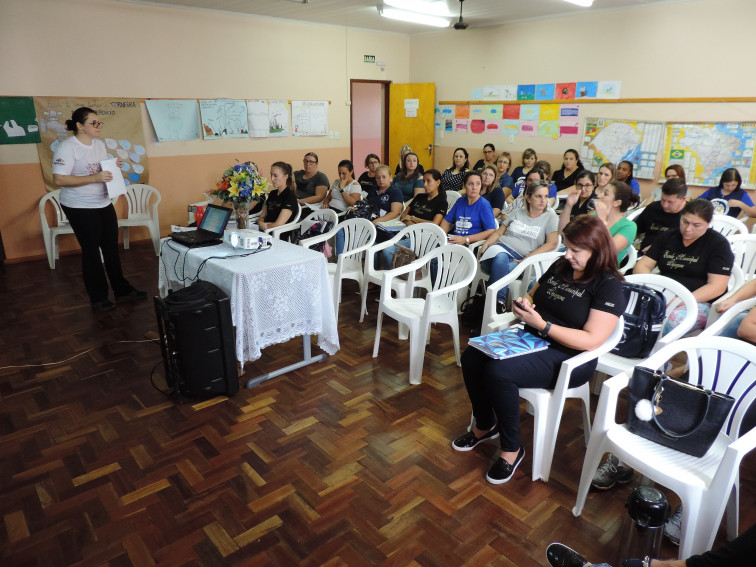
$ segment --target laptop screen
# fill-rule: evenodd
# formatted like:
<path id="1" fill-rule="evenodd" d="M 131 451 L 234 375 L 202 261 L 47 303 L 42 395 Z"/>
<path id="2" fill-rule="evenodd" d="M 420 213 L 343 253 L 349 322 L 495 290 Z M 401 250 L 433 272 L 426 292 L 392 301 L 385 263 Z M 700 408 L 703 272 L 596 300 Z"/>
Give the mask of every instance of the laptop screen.
<path id="1" fill-rule="evenodd" d="M 200 229 L 221 235 L 225 229 L 231 214 L 232 210 L 229 208 L 212 205 L 207 205 L 203 216 L 199 226 Z"/>

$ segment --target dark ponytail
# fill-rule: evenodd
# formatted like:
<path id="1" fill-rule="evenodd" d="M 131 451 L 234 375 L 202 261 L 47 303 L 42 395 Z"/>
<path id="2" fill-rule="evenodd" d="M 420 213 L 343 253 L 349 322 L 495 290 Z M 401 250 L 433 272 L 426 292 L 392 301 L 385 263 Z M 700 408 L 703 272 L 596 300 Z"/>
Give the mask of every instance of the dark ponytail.
<path id="1" fill-rule="evenodd" d="M 71 120 L 66 120 L 65 124 L 66 130 L 77 133 L 78 131 L 77 123 L 84 123 L 86 119 L 89 114 L 98 114 L 93 109 L 86 107 L 81 107 L 73 111 Z"/>

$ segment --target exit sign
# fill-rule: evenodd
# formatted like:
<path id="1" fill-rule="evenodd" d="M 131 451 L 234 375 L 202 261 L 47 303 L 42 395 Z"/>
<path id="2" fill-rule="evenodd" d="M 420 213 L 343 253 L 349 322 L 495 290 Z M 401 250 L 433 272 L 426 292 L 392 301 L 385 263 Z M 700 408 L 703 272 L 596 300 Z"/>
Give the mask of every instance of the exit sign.
<path id="1" fill-rule="evenodd" d="M 375 63 L 376 60 L 376 56 L 374 55 L 364 55 L 364 62 L 367 63 Z"/>

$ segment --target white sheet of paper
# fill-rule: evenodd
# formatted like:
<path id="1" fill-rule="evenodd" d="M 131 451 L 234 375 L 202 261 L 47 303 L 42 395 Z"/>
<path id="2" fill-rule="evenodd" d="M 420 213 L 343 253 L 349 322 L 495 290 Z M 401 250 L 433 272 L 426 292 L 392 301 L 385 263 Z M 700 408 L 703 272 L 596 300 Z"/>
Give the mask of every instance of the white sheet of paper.
<path id="1" fill-rule="evenodd" d="M 121 171 L 116 164 L 116 158 L 101 161 L 102 170 L 110 172 L 113 176 L 112 180 L 106 183 L 108 194 L 111 199 L 119 196 L 127 192 L 125 182 Z"/>

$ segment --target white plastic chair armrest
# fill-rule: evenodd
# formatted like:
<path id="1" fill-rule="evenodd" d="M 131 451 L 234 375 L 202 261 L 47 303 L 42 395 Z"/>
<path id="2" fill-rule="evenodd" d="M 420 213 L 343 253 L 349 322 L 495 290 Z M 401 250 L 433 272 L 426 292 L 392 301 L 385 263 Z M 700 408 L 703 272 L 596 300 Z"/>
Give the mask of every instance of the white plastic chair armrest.
<path id="1" fill-rule="evenodd" d="M 603 383 L 594 419 L 593 428 L 594 431 L 606 431 L 611 425 L 616 423 L 615 418 L 619 394 L 622 390 L 628 386 L 629 381 L 629 377 L 626 373 L 621 373 L 607 380 Z"/>
<path id="2" fill-rule="evenodd" d="M 390 299 L 392 287 L 392 281 L 399 276 L 405 273 L 409 274 L 406 286 L 408 293 L 414 286 L 415 274 L 416 270 L 424 266 L 428 262 L 420 259 L 405 265 L 392 269 L 382 271 L 382 279 L 380 301 L 382 302 L 386 299 Z"/>
<path id="3" fill-rule="evenodd" d="M 723 298 L 712 304 L 708 321 L 706 327 L 700 336 L 710 336 L 717 335 L 740 313 L 750 310 L 756 306 L 756 297 L 744 300 L 735 304 L 722 313 L 717 313 L 715 317 L 710 314 L 715 311 L 717 304 L 721 302 Z"/>
<path id="4" fill-rule="evenodd" d="M 299 245 L 303 247 L 308 247 L 314 244 L 324 242 L 335 236 L 339 230 L 337 226 L 319 235 L 314 236 L 300 241 Z"/>

